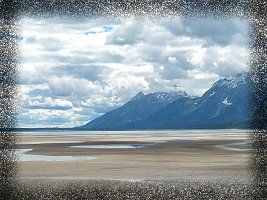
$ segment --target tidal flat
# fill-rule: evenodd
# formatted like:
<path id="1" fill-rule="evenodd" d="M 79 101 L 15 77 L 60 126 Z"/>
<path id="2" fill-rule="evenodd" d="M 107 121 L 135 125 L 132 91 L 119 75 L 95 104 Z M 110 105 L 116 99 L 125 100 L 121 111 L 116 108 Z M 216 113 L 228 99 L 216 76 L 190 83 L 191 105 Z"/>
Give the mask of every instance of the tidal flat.
<path id="1" fill-rule="evenodd" d="M 220 181 L 232 181 L 247 182 L 250 178 L 248 167 L 249 153 L 249 137 L 247 131 L 243 130 L 229 129 L 223 129 L 221 130 L 169 130 L 147 131 L 117 131 L 112 132 L 90 131 L 73 132 L 69 131 L 55 132 L 39 132 L 23 133 L 19 134 L 19 142 L 17 147 L 21 152 L 19 162 L 19 178 L 24 181 L 37 179 L 50 180 L 131 180 L 137 181 L 152 180 L 180 180 L 209 181 L 213 182 Z M 22 150 L 27 148 L 27 152 Z"/>

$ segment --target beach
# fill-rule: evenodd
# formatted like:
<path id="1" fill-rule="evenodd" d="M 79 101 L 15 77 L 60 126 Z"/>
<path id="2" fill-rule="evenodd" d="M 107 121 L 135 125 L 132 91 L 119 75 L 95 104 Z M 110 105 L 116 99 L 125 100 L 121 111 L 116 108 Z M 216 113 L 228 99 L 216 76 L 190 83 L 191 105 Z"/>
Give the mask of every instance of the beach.
<path id="1" fill-rule="evenodd" d="M 249 141 L 247 132 L 238 130 L 181 130 L 177 131 L 174 130 L 170 131 L 143 131 L 109 132 L 48 132 L 40 133 L 36 132 L 19 134 L 18 149 L 23 152 L 19 161 L 19 177 L 23 180 L 105 180 L 184 180 L 231 181 L 247 181 L 249 178 L 248 163 L 249 155 Z"/>

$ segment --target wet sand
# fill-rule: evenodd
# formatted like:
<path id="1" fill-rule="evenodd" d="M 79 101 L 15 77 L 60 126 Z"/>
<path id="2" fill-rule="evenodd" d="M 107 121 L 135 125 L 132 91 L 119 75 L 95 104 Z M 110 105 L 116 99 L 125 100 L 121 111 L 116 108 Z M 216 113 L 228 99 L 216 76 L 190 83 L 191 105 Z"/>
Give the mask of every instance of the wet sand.
<path id="1" fill-rule="evenodd" d="M 105 133 L 101 134 L 91 134 L 51 135 L 53 134 L 45 135 L 24 134 L 20 135 L 20 143 L 17 148 L 26 149 L 33 149 L 26 154 L 39 155 L 62 156 L 88 156 L 97 158 L 90 160 L 62 161 L 23 161 L 19 162 L 19 175 L 22 179 L 79 180 L 179 180 L 183 179 L 196 180 L 206 180 L 245 181 L 249 179 L 248 164 L 249 153 L 248 148 L 248 135 L 243 133 L 236 133 L 230 131 L 226 133 L 213 133 L 207 132 L 188 134 L 179 134 L 172 132 L 169 134 L 142 134 L 140 133 L 114 134 Z M 135 148 L 73 148 L 70 146 L 95 145 L 111 145 L 143 145 L 143 147 Z"/>

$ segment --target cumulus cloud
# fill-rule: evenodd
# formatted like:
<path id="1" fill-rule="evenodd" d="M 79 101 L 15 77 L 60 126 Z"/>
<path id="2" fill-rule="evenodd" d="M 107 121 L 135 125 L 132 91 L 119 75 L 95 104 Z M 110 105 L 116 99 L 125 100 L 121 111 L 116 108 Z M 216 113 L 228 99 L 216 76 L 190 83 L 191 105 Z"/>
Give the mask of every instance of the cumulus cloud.
<path id="1" fill-rule="evenodd" d="M 176 57 L 168 57 L 168 61 L 172 64 L 178 63 L 177 62 L 177 61 Z"/>
<path id="2" fill-rule="evenodd" d="M 106 112 L 118 107 L 125 103 L 141 90 L 147 93 L 159 91 L 174 91 L 178 89 L 184 90 L 191 95 L 200 95 L 208 89 L 219 78 L 231 76 L 247 70 L 246 66 L 247 54 L 246 48 L 247 26 L 242 20 L 236 19 L 217 20 L 207 19 L 178 19 L 154 21 L 142 21 L 111 19 L 96 19 L 92 20 L 78 19 L 67 19 L 63 20 L 53 19 L 23 19 L 22 23 L 23 27 L 22 54 L 22 66 L 20 76 L 20 87 L 22 94 L 22 112 L 20 120 L 21 126 L 28 126 L 43 127 L 48 126 L 69 127 L 82 125 Z"/>
<path id="3" fill-rule="evenodd" d="M 24 125 L 22 126 L 25 127 L 41 127 L 39 128 L 48 127 L 71 127 L 79 125 L 81 125 L 81 122 L 84 123 L 88 121 L 88 117 L 85 118 L 71 110 L 58 110 L 38 109 L 29 109 L 23 111 L 19 119 L 19 123 Z"/>
<path id="4" fill-rule="evenodd" d="M 71 102 L 67 100 L 63 99 L 52 99 L 51 97 L 47 97 L 37 96 L 32 99 L 31 99 L 26 103 L 28 103 L 27 108 L 34 109 L 46 109 L 63 110 L 67 110 L 73 108 L 73 106 Z"/>

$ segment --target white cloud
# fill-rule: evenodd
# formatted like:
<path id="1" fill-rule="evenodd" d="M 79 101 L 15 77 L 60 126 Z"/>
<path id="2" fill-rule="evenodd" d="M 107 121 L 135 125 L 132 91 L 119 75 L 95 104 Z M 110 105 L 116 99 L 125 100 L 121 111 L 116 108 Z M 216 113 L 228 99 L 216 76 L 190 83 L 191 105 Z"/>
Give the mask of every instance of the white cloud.
<path id="1" fill-rule="evenodd" d="M 20 88 L 22 95 L 22 110 L 21 124 L 29 127 L 31 122 L 33 126 L 44 126 L 48 125 L 57 126 L 72 126 L 87 122 L 103 113 L 120 106 L 141 90 L 146 91 L 146 93 L 158 91 L 172 91 L 176 89 L 173 85 L 178 85 L 188 93 L 192 95 L 202 95 L 218 78 L 230 76 L 246 70 L 247 51 L 245 42 L 246 38 L 246 25 L 243 21 L 237 20 L 213 21 L 172 19 L 168 21 L 146 21 L 99 19 L 86 21 L 82 20 L 69 21 L 50 19 L 45 20 L 23 19 L 23 29 L 22 62 Z"/>
<path id="2" fill-rule="evenodd" d="M 176 58 L 177 57 L 168 57 L 168 61 L 172 64 L 176 64 L 178 62 Z"/>
<path id="3" fill-rule="evenodd" d="M 204 48 L 200 46 L 199 46 L 193 50 L 191 56 L 186 59 L 191 63 L 196 66 L 196 65 L 203 66 L 204 64 L 204 60 L 203 60 L 206 53 L 206 48 Z"/>
<path id="4" fill-rule="evenodd" d="M 72 110 L 57 110 L 37 109 L 29 109 L 24 112 L 23 112 L 20 117 L 19 121 L 22 125 L 24 127 L 41 127 L 39 128 L 48 127 L 69 127 L 78 126 L 82 125 L 90 120 L 89 116 L 85 116 L 77 114 Z"/>
<path id="5" fill-rule="evenodd" d="M 28 107 L 29 107 L 33 109 L 39 108 L 38 109 L 42 108 L 47 109 L 52 109 L 65 110 L 73 108 L 73 106 L 71 102 L 67 100 L 63 99 L 53 99 L 50 97 L 44 97 L 38 96 L 28 101 Z"/>

